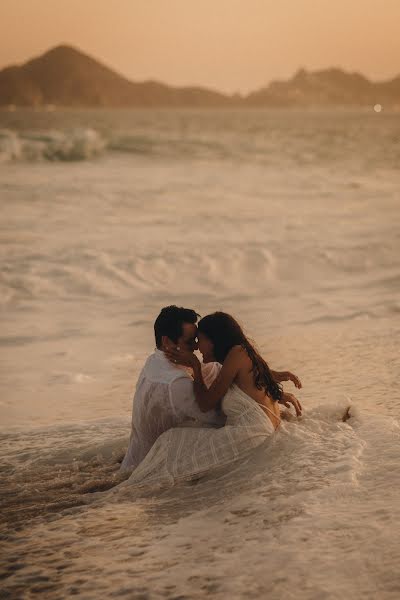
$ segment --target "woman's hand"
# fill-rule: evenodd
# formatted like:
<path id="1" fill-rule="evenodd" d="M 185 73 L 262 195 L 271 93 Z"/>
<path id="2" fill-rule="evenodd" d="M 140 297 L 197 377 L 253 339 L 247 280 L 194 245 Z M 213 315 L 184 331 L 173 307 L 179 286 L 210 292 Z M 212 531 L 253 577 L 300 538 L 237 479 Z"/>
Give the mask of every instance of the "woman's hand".
<path id="1" fill-rule="evenodd" d="M 300 389 L 301 387 L 302 389 L 302 384 L 299 378 L 294 374 L 289 371 L 281 371 L 283 372 L 279 372 L 279 380 L 280 382 L 287 381 L 292 381 L 296 388 Z"/>
<path id="2" fill-rule="evenodd" d="M 296 416 L 301 416 L 302 412 L 302 407 L 300 403 L 297 399 L 293 394 L 287 392 L 283 392 L 280 400 L 279 401 L 280 404 L 282 404 L 288 408 L 292 405 L 294 406 L 296 412 Z"/>
<path id="3" fill-rule="evenodd" d="M 196 355 L 192 351 L 182 349 L 178 346 L 169 346 L 164 349 L 164 353 L 170 362 L 184 366 L 190 367 L 193 369 L 200 363 Z"/>

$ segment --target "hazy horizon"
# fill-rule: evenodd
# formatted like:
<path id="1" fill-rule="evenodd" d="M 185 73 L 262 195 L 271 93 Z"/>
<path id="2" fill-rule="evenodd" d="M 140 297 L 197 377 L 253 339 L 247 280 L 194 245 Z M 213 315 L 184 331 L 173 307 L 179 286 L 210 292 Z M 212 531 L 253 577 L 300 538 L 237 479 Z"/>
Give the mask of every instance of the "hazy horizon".
<path id="1" fill-rule="evenodd" d="M 300 68 L 314 70 L 336 67 L 349 71 L 357 71 L 374 81 L 389 79 L 400 73 L 400 42 L 396 26 L 400 17 L 400 6 L 396 0 L 387 0 L 383 11 L 377 0 L 360 0 L 340 1 L 334 6 L 323 0 L 316 5 L 310 0 L 301 0 L 295 4 L 285 0 L 278 6 L 269 1 L 253 0 L 250 4 L 239 0 L 220 0 L 217 8 L 208 0 L 199 7 L 191 0 L 172 0 L 167 6 L 159 0 L 148 0 L 145 5 L 136 1 L 121 0 L 116 8 L 104 0 L 88 0 L 82 5 L 75 0 L 66 3 L 61 0 L 3 0 L 2 17 L 0 24 L 0 69 L 13 64 L 21 64 L 60 44 L 70 45 L 93 57 L 129 79 L 137 81 L 153 79 L 175 86 L 201 86 L 227 93 L 246 93 L 266 85 L 273 79 L 288 79 Z M 14 36 L 17 25 L 20 36 Z"/>

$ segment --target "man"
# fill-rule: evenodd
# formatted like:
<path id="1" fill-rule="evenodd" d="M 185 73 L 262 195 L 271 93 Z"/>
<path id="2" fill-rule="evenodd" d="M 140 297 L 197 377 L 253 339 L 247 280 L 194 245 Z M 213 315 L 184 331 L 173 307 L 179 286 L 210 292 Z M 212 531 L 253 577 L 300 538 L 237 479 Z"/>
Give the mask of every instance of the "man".
<path id="1" fill-rule="evenodd" d="M 223 426 L 224 418 L 213 410 L 203 414 L 197 405 L 194 394 L 192 377 L 186 368 L 170 363 L 162 350 L 168 346 L 175 345 L 192 352 L 197 349 L 197 330 L 196 323 L 198 315 L 194 310 L 173 306 L 169 306 L 162 309 L 154 324 L 156 347 L 155 351 L 147 360 L 139 376 L 133 403 L 131 436 L 127 452 L 120 469 L 134 469 L 144 458 L 159 435 L 169 429 L 191 421 L 210 426 Z M 221 368 L 217 363 L 211 363 L 203 366 L 203 374 L 206 385 L 210 386 Z"/>
<path id="2" fill-rule="evenodd" d="M 193 353 L 197 348 L 197 330 L 196 323 L 198 315 L 194 310 L 175 306 L 169 306 L 162 309 L 154 324 L 156 347 L 155 351 L 147 360 L 139 376 L 133 401 L 132 428 L 128 449 L 121 465 L 121 469 L 132 470 L 142 461 L 158 437 L 170 428 L 185 424 L 196 423 L 200 425 L 219 427 L 224 425 L 225 417 L 214 410 L 205 413 L 200 410 L 195 399 L 193 381 L 190 371 L 184 367 L 171 363 L 166 357 L 163 350 L 169 347 L 178 346 Z M 209 388 L 222 367 L 217 363 L 202 364 L 202 375 L 205 383 Z M 283 393 L 280 401 L 287 406 L 291 403 L 295 406 L 298 415 L 301 411 L 299 403 L 291 394 Z M 289 372 L 278 373 L 272 372 L 279 381 L 291 379 L 297 387 L 301 387 L 299 380 Z"/>

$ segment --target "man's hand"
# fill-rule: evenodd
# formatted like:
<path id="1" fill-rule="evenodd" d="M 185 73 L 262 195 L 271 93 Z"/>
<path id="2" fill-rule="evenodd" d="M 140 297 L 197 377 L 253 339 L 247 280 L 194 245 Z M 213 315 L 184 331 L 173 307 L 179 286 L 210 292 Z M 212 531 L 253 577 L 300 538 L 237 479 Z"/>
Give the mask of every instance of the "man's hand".
<path id="1" fill-rule="evenodd" d="M 283 371 L 276 373 L 276 378 L 279 382 L 288 381 L 292 381 L 296 388 L 300 389 L 301 387 L 302 389 L 302 384 L 299 378 L 294 374 L 289 371 Z"/>
<path id="2" fill-rule="evenodd" d="M 302 412 L 302 407 L 300 403 L 297 399 L 293 394 L 287 392 L 283 392 L 280 400 L 279 401 L 280 404 L 282 404 L 288 408 L 292 405 L 294 406 L 296 412 L 296 416 L 301 416 Z"/>

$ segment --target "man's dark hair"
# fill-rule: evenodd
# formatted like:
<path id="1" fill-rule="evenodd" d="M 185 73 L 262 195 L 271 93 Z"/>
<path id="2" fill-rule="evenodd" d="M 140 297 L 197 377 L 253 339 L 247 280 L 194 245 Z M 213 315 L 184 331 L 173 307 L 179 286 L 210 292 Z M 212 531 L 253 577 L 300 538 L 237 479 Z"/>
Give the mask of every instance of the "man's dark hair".
<path id="1" fill-rule="evenodd" d="M 194 310 L 173 305 L 163 308 L 155 321 L 154 326 L 155 339 L 157 348 L 160 348 L 162 340 L 162 336 L 167 336 L 176 344 L 183 331 L 183 324 L 186 323 L 195 324 L 199 316 Z"/>

